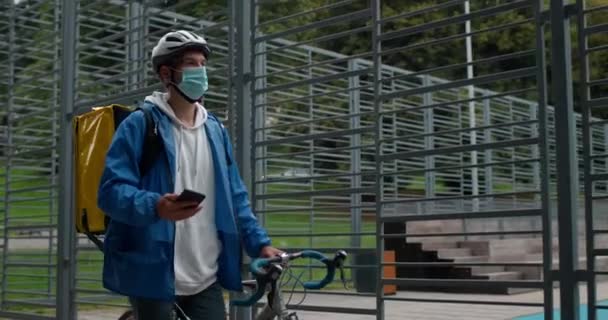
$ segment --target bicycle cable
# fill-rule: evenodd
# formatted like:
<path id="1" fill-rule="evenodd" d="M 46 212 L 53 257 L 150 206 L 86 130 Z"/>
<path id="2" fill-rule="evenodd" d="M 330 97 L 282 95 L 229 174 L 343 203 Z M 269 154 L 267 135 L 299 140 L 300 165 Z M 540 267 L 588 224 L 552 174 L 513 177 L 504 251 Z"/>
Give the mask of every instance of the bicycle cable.
<path id="1" fill-rule="evenodd" d="M 298 284 L 302 285 L 304 289 L 304 291 L 302 299 L 296 304 L 294 305 L 299 306 L 305 301 L 307 294 L 307 290 L 304 284 L 301 280 L 301 279 L 306 271 L 307 270 L 304 270 L 296 277 L 293 272 L 289 268 L 287 271 L 290 277 L 287 283 L 293 279 L 294 280 L 294 284 L 291 290 L 290 295 L 290 296 L 287 303 L 285 304 L 289 304 L 291 301 L 295 292 L 295 289 Z"/>

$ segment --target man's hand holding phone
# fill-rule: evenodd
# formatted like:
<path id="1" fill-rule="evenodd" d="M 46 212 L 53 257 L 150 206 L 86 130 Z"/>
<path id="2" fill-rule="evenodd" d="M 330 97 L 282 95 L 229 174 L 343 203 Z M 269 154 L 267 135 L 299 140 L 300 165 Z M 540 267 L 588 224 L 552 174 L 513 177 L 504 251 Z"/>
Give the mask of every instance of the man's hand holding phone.
<path id="1" fill-rule="evenodd" d="M 190 190 L 186 190 L 179 195 L 175 194 L 164 194 L 159 200 L 157 204 L 157 210 L 160 217 L 168 220 L 177 221 L 189 218 L 196 214 L 200 210 L 200 206 L 205 197 L 204 195 Z"/>

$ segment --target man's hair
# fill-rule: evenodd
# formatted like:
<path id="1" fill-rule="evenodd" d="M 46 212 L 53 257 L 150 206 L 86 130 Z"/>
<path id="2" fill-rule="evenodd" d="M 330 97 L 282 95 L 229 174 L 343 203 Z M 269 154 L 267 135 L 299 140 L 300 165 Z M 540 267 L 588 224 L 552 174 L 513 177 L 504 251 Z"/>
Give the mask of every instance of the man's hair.
<path id="1" fill-rule="evenodd" d="M 193 48 L 189 48 L 184 50 L 179 51 L 171 55 L 166 57 L 160 64 L 159 62 L 157 73 L 162 82 L 163 79 L 160 74 L 160 68 L 163 66 L 167 66 L 171 69 L 178 69 L 180 65 L 184 62 L 185 55 L 191 52 L 202 53 L 201 51 Z M 174 81 L 173 77 L 173 73 L 172 72 L 170 76 L 172 81 Z"/>

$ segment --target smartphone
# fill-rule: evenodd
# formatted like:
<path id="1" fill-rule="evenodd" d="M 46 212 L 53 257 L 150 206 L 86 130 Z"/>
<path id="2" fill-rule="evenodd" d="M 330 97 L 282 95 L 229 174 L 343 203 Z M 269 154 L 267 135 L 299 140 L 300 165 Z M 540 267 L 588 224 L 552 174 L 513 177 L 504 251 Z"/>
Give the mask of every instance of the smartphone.
<path id="1" fill-rule="evenodd" d="M 190 201 L 195 202 L 199 204 L 206 198 L 205 194 L 200 193 L 192 190 L 186 189 L 177 197 L 176 201 Z"/>

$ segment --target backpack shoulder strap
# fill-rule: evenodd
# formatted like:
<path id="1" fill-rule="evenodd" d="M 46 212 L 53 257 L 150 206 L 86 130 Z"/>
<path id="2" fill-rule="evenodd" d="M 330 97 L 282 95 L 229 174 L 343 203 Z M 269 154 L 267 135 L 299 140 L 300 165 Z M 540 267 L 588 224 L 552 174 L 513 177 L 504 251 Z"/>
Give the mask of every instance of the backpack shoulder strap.
<path id="1" fill-rule="evenodd" d="M 139 165 L 140 175 L 142 176 L 146 174 L 150 169 L 157 157 L 161 153 L 163 146 L 162 141 L 159 134 L 158 125 L 153 118 L 150 110 L 142 107 L 137 107 L 134 112 L 137 111 L 142 111 L 144 115 L 146 132 L 144 137 L 142 157 Z M 83 231 L 87 237 L 103 252 L 103 241 L 87 230 Z M 111 219 L 108 215 L 105 215 L 105 229 L 107 230 Z M 84 218 L 86 218 L 85 214 Z"/>
<path id="2" fill-rule="evenodd" d="M 222 135 L 225 152 L 226 161 L 229 167 L 230 166 L 231 166 L 233 162 L 232 158 L 229 155 L 226 145 L 227 141 L 228 143 L 230 142 L 224 131 L 224 126 L 217 116 L 210 112 L 207 112 L 208 118 L 213 119 L 217 124 L 219 128 Z"/>
<path id="3" fill-rule="evenodd" d="M 160 137 L 158 129 L 158 125 L 152 116 L 151 111 L 145 108 L 138 107 L 136 110 L 140 110 L 143 112 L 146 124 L 145 125 L 146 129 L 145 134 L 143 145 L 142 157 L 139 165 L 140 175 L 143 176 L 149 171 L 157 157 L 161 153 L 163 146 Z"/>

